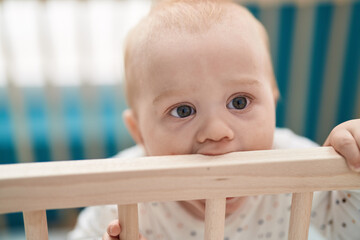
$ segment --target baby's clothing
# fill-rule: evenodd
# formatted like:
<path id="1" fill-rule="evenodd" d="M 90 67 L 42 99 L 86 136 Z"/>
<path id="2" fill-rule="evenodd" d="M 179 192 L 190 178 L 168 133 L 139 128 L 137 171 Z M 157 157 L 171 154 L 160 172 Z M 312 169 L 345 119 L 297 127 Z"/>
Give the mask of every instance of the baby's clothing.
<path id="1" fill-rule="evenodd" d="M 291 194 L 281 194 L 277 195 L 248 196 L 244 204 L 234 213 L 226 218 L 224 240 L 257 239 L 287 239 L 291 204 Z M 351 240 L 360 239 L 360 190 L 347 191 L 318 192 L 314 194 L 313 205 L 311 216 L 311 223 L 318 229 L 320 233 L 328 239 L 342 239 Z M 139 203 L 139 223 L 140 233 L 149 240 L 204 240 L 204 222 L 193 217 L 177 202 Z M 117 219 L 117 208 L 114 204 L 107 206 L 88 207 L 80 213 L 76 227 L 69 235 L 69 239 L 100 239 L 105 232 L 108 225 L 112 220 Z M 275 129 L 273 149 L 300 148 L 316 147 L 316 144 L 305 138 L 296 135 L 288 129 Z M 140 146 L 135 146 L 120 153 L 116 157 L 136 157 L 145 156 Z"/>

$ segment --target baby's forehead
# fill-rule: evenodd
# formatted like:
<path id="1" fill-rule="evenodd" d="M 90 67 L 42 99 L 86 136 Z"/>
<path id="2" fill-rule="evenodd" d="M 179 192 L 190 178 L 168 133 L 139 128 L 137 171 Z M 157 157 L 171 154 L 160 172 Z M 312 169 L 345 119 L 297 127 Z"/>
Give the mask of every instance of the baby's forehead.
<path id="1" fill-rule="evenodd" d="M 149 39 L 144 46 L 144 49 L 139 50 L 138 67 L 143 67 L 142 71 L 147 75 L 155 69 L 160 64 L 182 64 L 177 61 L 175 56 L 178 51 L 182 52 L 194 50 L 198 47 L 204 50 L 203 53 L 207 55 L 215 50 L 210 48 L 213 47 L 217 51 L 231 51 L 232 48 L 243 49 L 243 55 L 255 59 L 261 59 L 267 54 L 265 34 L 261 34 L 261 30 L 259 25 L 254 19 L 247 15 L 238 17 L 235 10 L 233 17 L 212 26 L 205 31 L 199 32 L 188 32 L 174 28 L 172 31 L 159 29 L 157 38 Z M 232 57 L 236 57 L 239 51 L 233 51 Z M 204 43 L 215 42 L 212 45 Z"/>
<path id="2" fill-rule="evenodd" d="M 245 39 L 249 42 L 254 43 L 262 49 L 267 44 L 266 33 L 262 26 L 252 15 L 248 10 L 241 6 L 233 3 L 229 4 L 223 4 L 221 13 L 222 17 L 211 23 L 211 25 L 198 25 L 204 28 L 196 28 L 186 29 L 184 25 L 173 26 L 163 22 L 164 15 L 150 15 L 138 28 L 134 37 L 137 44 L 133 44 L 135 47 L 130 61 L 137 64 L 128 65 L 132 66 L 130 70 L 134 72 L 133 76 L 137 75 L 136 79 L 130 79 L 138 83 L 133 84 L 137 88 L 141 88 L 139 81 L 141 74 L 145 79 L 151 69 L 152 61 L 161 53 L 175 46 L 183 48 L 185 44 L 179 43 L 179 39 L 189 41 L 198 41 L 199 36 L 210 33 L 211 32 L 210 36 L 217 36 L 226 35 L 223 33 L 228 33 L 228 37 L 232 40 L 237 41 L 237 38 Z M 205 19 L 196 19 L 202 21 Z M 192 21 L 196 21 L 195 17 Z M 136 69 L 132 68 L 136 65 Z M 176 19 L 180 21 L 181 19 Z"/>
<path id="3" fill-rule="evenodd" d="M 161 49 L 165 48 L 178 38 L 182 36 L 190 36 L 185 40 L 189 41 L 196 40 L 199 36 L 204 35 L 210 32 L 214 32 L 220 35 L 226 35 L 232 38 L 240 37 L 242 39 L 250 37 L 251 41 L 256 40 L 260 45 L 267 41 L 266 33 L 260 22 L 244 7 L 234 3 L 225 3 L 221 5 L 221 11 L 217 12 L 218 17 L 210 16 L 200 17 L 191 15 L 192 13 L 185 13 L 178 16 L 178 18 L 172 19 L 169 20 L 167 16 L 163 14 L 156 14 L 156 12 L 149 16 L 149 21 L 143 25 L 143 29 L 140 30 L 142 36 L 140 36 L 141 45 L 145 48 L 144 51 L 151 50 L 158 45 Z"/>
<path id="4" fill-rule="evenodd" d="M 236 57 L 240 57 L 240 55 L 235 55 L 240 51 L 232 51 L 237 49 L 242 50 L 242 55 L 251 57 L 252 58 L 261 58 L 268 53 L 267 44 L 265 34 L 261 34 L 261 31 L 251 26 L 242 26 L 244 22 L 239 23 L 231 26 L 225 23 L 214 26 L 206 32 L 200 33 L 188 33 L 170 32 L 168 31 L 161 34 L 157 40 L 147 42 L 147 48 L 142 51 L 147 56 L 139 59 L 145 62 L 142 66 L 149 68 L 153 67 L 155 62 L 160 60 L 159 65 L 161 61 L 176 60 L 176 56 L 173 56 L 174 54 L 191 51 L 195 51 L 199 53 L 200 51 L 207 56 L 212 53 L 218 53 L 226 51 L 234 52 L 228 56 Z M 171 62 L 165 62 L 166 65 Z M 190 52 L 188 56 L 192 56 Z"/>

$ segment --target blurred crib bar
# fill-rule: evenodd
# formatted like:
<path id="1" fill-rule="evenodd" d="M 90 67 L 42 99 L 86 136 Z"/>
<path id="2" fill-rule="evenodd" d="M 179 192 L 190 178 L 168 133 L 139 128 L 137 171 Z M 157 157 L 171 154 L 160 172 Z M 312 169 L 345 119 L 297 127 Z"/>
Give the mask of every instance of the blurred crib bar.
<path id="1" fill-rule="evenodd" d="M 294 240 L 303 240 L 307 239 L 310 217 L 312 197 L 312 191 L 324 191 L 340 189 L 360 189 L 360 174 L 350 171 L 346 164 L 345 160 L 330 147 L 320 147 L 318 148 L 257 151 L 232 153 L 219 156 L 190 155 L 176 156 L 147 157 L 121 160 L 115 159 L 107 159 L 42 163 L 32 163 L 0 165 L 0 213 L 5 213 L 23 211 L 24 215 L 27 239 L 32 240 L 47 239 L 47 231 L 45 209 L 73 208 L 94 205 L 118 204 L 120 220 L 125 234 L 121 239 L 130 240 L 138 240 L 137 203 L 155 201 L 168 201 L 206 199 L 205 232 L 205 240 L 224 240 L 225 197 L 273 194 L 293 193 L 293 197 L 290 220 L 289 239 Z"/>
<path id="2" fill-rule="evenodd" d="M 126 107 L 123 91 L 122 47 L 126 32 L 149 10 L 153 1 L 145 0 L 0 0 L 0 164 L 105 158 L 112 156 L 121 150 L 134 144 L 125 128 L 122 119 L 122 112 Z M 334 126 L 346 120 L 360 118 L 360 0 L 257 0 L 251 1 L 235 0 L 247 7 L 264 25 L 269 33 L 273 63 L 281 94 L 277 109 L 277 127 L 286 127 L 321 144 Z M 0 216 L 0 229 L 22 225 L 22 216 L 17 214 Z M 48 219 L 66 221 L 55 212 L 48 213 Z"/>

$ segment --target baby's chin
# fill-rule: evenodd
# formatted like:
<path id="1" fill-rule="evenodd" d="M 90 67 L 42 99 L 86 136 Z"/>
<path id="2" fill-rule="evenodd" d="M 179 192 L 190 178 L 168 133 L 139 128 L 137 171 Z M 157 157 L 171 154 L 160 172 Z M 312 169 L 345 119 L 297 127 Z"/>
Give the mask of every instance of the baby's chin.
<path id="1" fill-rule="evenodd" d="M 230 198 L 226 198 L 226 216 L 228 216 L 232 214 L 240 208 L 242 207 L 246 199 L 246 197 L 232 197 Z"/>
<path id="2" fill-rule="evenodd" d="M 244 203 L 246 199 L 246 197 L 227 197 L 226 200 L 226 216 L 228 216 L 232 214 L 238 210 Z M 203 205 L 202 206 L 201 210 L 202 209 L 204 210 L 204 214 L 205 214 L 205 210 L 206 200 L 197 200 L 199 204 Z"/>

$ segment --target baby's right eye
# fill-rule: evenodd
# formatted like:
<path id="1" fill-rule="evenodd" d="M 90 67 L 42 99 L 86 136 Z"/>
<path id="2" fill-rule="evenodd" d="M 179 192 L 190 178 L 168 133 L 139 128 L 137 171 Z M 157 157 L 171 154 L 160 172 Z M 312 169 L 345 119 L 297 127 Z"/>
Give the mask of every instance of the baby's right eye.
<path id="1" fill-rule="evenodd" d="M 175 117 L 180 118 L 185 118 L 190 116 L 191 115 L 195 114 L 196 112 L 194 108 L 188 105 L 180 105 L 182 106 L 175 107 L 175 108 L 171 110 L 170 114 Z"/>

